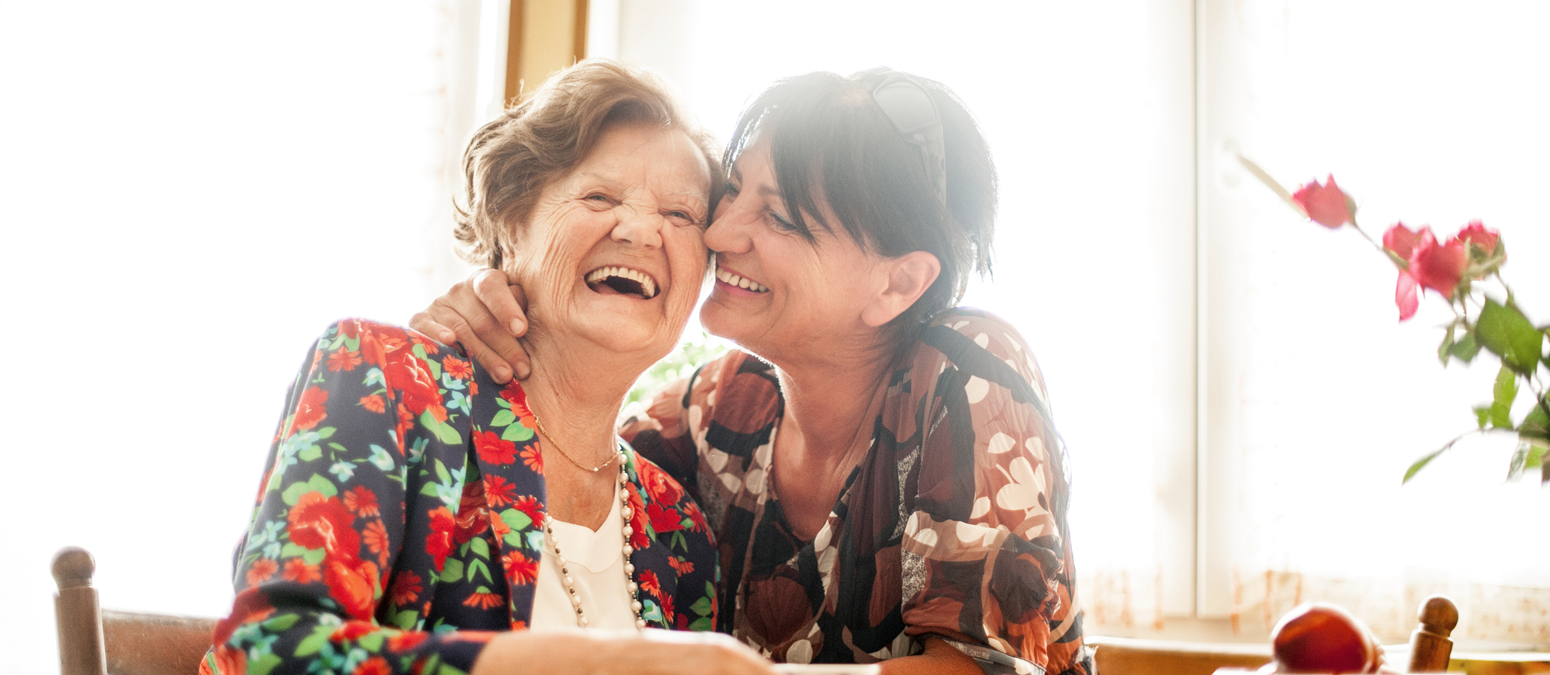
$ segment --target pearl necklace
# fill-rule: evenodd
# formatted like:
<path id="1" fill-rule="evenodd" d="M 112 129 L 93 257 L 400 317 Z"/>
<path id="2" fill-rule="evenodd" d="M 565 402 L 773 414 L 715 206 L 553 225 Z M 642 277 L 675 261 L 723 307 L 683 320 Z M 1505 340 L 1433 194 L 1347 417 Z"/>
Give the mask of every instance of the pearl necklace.
<path id="1" fill-rule="evenodd" d="M 629 504 L 629 491 L 633 489 L 626 472 L 626 457 L 621 449 L 614 457 L 619 463 L 618 480 L 623 542 L 622 551 L 624 558 L 623 568 L 630 607 L 635 617 L 635 627 L 642 631 L 646 625 L 641 613 L 643 606 L 637 597 L 638 587 L 633 578 L 635 568 L 630 559 L 634 549 L 630 542 L 633 532 L 630 522 L 634 511 Z M 550 525 L 550 517 L 545 512 L 543 526 L 548 541 L 551 545 L 562 580 L 575 613 L 578 627 L 587 628 L 589 623 L 582 606 L 582 600 L 576 589 L 565 558 L 561 552 L 559 544 Z"/>

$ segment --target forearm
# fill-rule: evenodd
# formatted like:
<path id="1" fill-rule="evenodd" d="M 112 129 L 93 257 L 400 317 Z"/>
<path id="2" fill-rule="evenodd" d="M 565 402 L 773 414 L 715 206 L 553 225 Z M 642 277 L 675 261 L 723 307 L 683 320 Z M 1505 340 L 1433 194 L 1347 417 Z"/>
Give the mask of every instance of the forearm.
<path id="1" fill-rule="evenodd" d="M 983 671 L 974 660 L 946 642 L 937 638 L 925 638 L 923 654 L 886 660 L 880 663 L 881 675 L 983 675 Z"/>

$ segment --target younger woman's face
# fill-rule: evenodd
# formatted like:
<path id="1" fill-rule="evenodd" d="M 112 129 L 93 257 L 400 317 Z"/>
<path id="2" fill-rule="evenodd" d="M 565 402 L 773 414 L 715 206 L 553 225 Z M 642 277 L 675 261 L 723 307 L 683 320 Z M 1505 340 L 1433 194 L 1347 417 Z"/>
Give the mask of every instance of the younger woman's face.
<path id="1" fill-rule="evenodd" d="M 792 225 L 793 220 L 781 198 L 767 140 L 755 137 L 733 166 L 725 195 L 717 206 L 713 222 L 705 234 L 705 245 L 715 253 L 713 290 L 701 309 L 701 321 L 709 332 L 735 341 L 742 347 L 779 365 L 784 358 L 822 357 L 845 342 L 871 339 L 876 329 L 863 324 L 860 313 L 880 282 L 886 285 L 886 273 L 878 274 L 884 259 L 864 251 L 841 230 L 834 232 L 813 226 L 811 242 Z M 820 194 L 818 202 L 825 221 L 838 227 L 838 222 Z M 812 214 L 804 214 L 805 223 L 817 223 Z"/>

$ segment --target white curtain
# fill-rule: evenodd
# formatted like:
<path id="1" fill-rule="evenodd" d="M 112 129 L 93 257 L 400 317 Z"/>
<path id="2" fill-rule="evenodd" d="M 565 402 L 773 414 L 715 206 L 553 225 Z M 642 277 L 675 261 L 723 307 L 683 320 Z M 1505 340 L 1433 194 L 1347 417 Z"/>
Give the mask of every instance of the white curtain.
<path id="1" fill-rule="evenodd" d="M 1207 464 L 1202 613 L 1229 615 L 1246 630 L 1261 630 L 1298 600 L 1323 599 L 1345 604 L 1390 639 L 1413 629 L 1415 606 L 1429 592 L 1447 592 L 1461 607 L 1458 637 L 1500 645 L 1549 645 L 1550 541 L 1537 525 L 1550 511 L 1550 492 L 1533 481 L 1503 485 L 1513 444 L 1505 439 L 1468 439 L 1401 488 L 1400 479 L 1409 463 L 1475 425 L 1470 406 L 1489 401 L 1498 363 L 1487 355 L 1471 366 L 1442 367 L 1435 356 L 1449 312 L 1438 298 L 1425 299 L 1419 316 L 1399 325 L 1393 299 L 1396 271 L 1352 231 L 1332 231 L 1301 221 L 1235 164 L 1240 151 L 1290 185 L 1332 174 L 1359 202 L 1358 219 L 1375 238 L 1396 220 L 1449 235 L 1474 217 L 1501 231 L 1510 256 L 1503 273 L 1536 325 L 1550 319 L 1550 213 L 1543 196 L 1550 152 L 1550 41 L 1550 8 L 1541 3 L 1395 3 L 1306 0 L 1204 2 L 1202 21 L 1202 219 L 1206 244 Z"/>

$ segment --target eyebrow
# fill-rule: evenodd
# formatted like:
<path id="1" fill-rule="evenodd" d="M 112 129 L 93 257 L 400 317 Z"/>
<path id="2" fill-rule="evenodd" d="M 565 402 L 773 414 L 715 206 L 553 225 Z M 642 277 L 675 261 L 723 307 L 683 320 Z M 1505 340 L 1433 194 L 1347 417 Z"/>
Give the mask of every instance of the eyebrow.
<path id="1" fill-rule="evenodd" d="M 577 172 L 577 176 L 590 177 L 595 179 L 610 186 L 619 186 L 624 183 L 608 175 L 592 171 L 584 171 Z M 686 195 L 708 201 L 709 191 L 705 189 L 698 188 L 689 190 L 667 193 L 670 195 Z"/>

